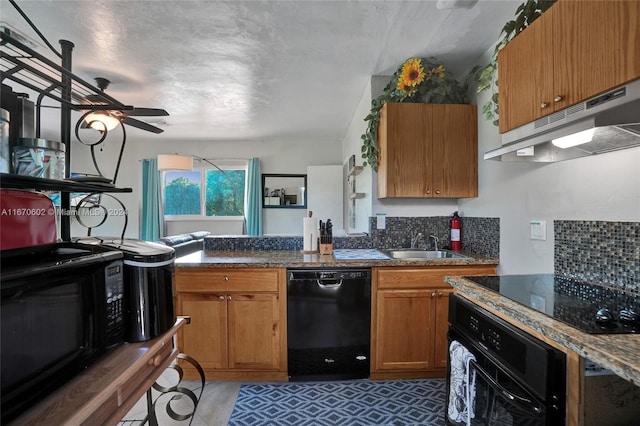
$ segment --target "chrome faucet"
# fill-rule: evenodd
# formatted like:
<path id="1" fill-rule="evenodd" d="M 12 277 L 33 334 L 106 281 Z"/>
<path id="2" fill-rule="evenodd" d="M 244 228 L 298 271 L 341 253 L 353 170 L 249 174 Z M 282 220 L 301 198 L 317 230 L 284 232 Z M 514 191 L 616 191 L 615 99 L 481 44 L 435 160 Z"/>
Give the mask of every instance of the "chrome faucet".
<path id="1" fill-rule="evenodd" d="M 418 242 L 422 239 L 423 235 L 422 233 L 418 232 L 411 240 L 411 247 L 412 249 L 417 247 Z"/>
<path id="2" fill-rule="evenodd" d="M 430 235 L 430 238 L 432 238 L 434 242 L 434 251 L 438 251 L 438 245 L 439 239 L 434 235 Z"/>

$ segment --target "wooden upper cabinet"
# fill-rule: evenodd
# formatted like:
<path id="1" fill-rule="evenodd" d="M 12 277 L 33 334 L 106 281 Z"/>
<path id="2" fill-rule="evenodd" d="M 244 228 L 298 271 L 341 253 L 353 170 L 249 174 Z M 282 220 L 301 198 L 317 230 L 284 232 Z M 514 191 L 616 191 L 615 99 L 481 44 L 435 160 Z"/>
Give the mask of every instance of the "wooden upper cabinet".
<path id="1" fill-rule="evenodd" d="M 562 109 L 634 80 L 640 78 L 640 4 L 639 0 L 625 1 L 572 1 L 562 0 L 553 6 L 556 10 L 553 16 L 554 30 L 554 95 L 564 98 L 557 106 Z"/>
<path id="2" fill-rule="evenodd" d="M 476 107 L 472 105 L 410 103 L 388 103 L 383 106 L 378 132 L 379 154 L 378 183 L 378 198 L 404 197 L 409 198 L 444 198 L 477 197 L 477 120 Z"/>
<path id="3" fill-rule="evenodd" d="M 499 129 L 501 133 L 528 123 L 552 112 L 553 78 L 552 21 L 541 17 L 536 20 L 527 30 L 521 33 L 498 53 L 498 83 Z M 542 16 L 547 18 L 555 11 L 552 7 Z"/>
<path id="4" fill-rule="evenodd" d="M 598 95 L 608 90 L 640 78 L 640 2 L 636 0 L 628 1 L 592 1 L 560 0 L 529 27 L 512 40 L 498 54 L 499 108 L 500 132 L 503 133 Z"/>

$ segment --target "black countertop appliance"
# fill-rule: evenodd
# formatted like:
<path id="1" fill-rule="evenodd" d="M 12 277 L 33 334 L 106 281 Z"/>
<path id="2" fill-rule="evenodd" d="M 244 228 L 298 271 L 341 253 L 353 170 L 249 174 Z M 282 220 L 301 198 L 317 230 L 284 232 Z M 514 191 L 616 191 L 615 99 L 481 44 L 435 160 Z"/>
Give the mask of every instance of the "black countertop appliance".
<path id="1" fill-rule="evenodd" d="M 124 282 L 126 306 L 125 312 L 126 342 L 140 342 L 149 340 L 158 336 L 173 326 L 176 320 L 173 302 L 175 267 L 175 252 L 172 248 L 162 244 L 131 239 L 122 239 L 118 237 L 92 237 L 81 240 L 82 242 L 102 245 L 122 251 L 124 255 Z"/>
<path id="2" fill-rule="evenodd" d="M 485 288 L 567 324 L 589 334 L 623 334 L 640 332 L 640 294 L 633 292 L 552 274 L 532 274 L 530 275 L 470 276 L 465 278 Z"/>

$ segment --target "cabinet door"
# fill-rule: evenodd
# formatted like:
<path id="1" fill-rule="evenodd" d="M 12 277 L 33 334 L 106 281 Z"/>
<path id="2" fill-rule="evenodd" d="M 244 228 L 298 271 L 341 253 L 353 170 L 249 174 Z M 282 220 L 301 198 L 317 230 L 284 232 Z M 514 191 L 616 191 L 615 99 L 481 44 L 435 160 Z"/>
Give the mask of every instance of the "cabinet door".
<path id="1" fill-rule="evenodd" d="M 557 103 L 560 110 L 633 80 L 640 78 L 640 2 L 636 0 L 631 1 L 560 1 L 549 10 L 554 9 L 553 21 L 554 61 L 554 97 L 561 97 Z"/>
<path id="2" fill-rule="evenodd" d="M 454 290 L 444 288 L 436 290 L 435 307 L 435 324 L 434 347 L 434 368 L 444 368 L 447 366 L 448 344 L 447 338 L 448 326 L 448 314 L 449 296 Z"/>
<path id="3" fill-rule="evenodd" d="M 391 290 L 389 291 L 378 291 L 377 297 L 376 338 L 374 350 L 375 352 L 374 369 L 378 371 L 391 370 L 427 370 L 433 367 L 432 357 L 433 343 L 433 303 L 432 290 Z"/>
<path id="4" fill-rule="evenodd" d="M 498 78 L 499 132 L 503 133 L 528 123 L 553 112 L 553 80 L 554 76 L 553 51 L 553 24 L 550 14 L 554 13 L 557 4 L 552 7 L 541 17 L 507 44 L 498 54 Z"/>
<path id="5" fill-rule="evenodd" d="M 453 105 L 429 105 L 432 112 L 433 134 L 432 157 L 432 197 L 440 198 L 477 197 L 478 152 L 477 143 L 477 109 L 475 105 L 451 104 Z"/>
<path id="6" fill-rule="evenodd" d="M 183 328 L 181 335 L 180 350 L 197 360 L 204 369 L 224 369 L 228 367 L 227 342 L 227 304 L 225 295 L 221 294 L 178 294 L 179 315 L 187 315 L 191 317 L 191 323 Z"/>
<path id="7" fill-rule="evenodd" d="M 428 104 L 402 103 L 388 103 L 383 106 L 378 134 L 379 152 L 378 187 L 378 198 L 393 197 L 423 197 L 431 195 L 432 187 L 431 177 L 433 168 L 432 143 L 432 115 Z"/>
<path id="8" fill-rule="evenodd" d="M 230 293 L 228 297 L 229 355 L 229 368 L 234 369 L 265 370 L 277 370 L 281 368 L 281 356 L 280 345 L 282 337 L 283 318 L 280 318 L 279 301 L 277 294 L 255 294 L 247 295 Z"/>

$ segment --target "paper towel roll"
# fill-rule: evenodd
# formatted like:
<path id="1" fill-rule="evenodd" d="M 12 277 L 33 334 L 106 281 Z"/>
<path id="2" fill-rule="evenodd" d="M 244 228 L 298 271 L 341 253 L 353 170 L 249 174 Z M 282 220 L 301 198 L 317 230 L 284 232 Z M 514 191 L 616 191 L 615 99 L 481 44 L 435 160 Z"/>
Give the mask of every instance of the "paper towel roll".
<path id="1" fill-rule="evenodd" d="M 303 219 L 303 250 L 309 252 L 314 252 L 318 250 L 318 230 L 317 219 L 312 217 L 307 217 Z"/>

